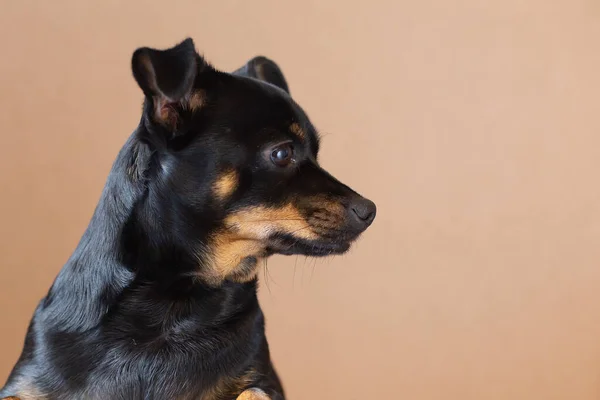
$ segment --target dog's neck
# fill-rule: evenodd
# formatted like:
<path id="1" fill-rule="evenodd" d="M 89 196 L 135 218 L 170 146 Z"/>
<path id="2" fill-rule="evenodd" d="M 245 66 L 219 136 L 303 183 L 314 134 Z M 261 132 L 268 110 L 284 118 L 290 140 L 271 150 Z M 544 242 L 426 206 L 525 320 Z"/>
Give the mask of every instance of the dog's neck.
<path id="1" fill-rule="evenodd" d="M 137 297 L 145 295 L 159 300 L 164 295 L 170 302 L 203 301 L 212 306 L 211 311 L 204 314 L 207 324 L 211 318 L 222 320 L 228 316 L 223 313 L 234 312 L 245 303 L 254 305 L 256 301 L 256 282 L 237 283 L 227 282 L 219 287 L 208 286 L 189 273 L 194 268 L 198 268 L 198 255 L 191 253 L 176 243 L 161 243 L 162 250 L 160 254 L 152 249 L 156 244 L 143 240 L 157 232 L 148 232 L 149 226 L 141 226 L 136 217 L 137 212 L 147 212 L 140 204 L 142 198 L 148 195 L 147 187 L 143 181 L 143 169 L 151 156 L 151 151 L 146 144 L 139 141 L 138 136 L 135 132 L 123 147 L 114 163 L 101 197 L 89 225 L 74 252 L 59 274 L 42 304 L 44 316 L 48 323 L 65 331 L 82 331 L 95 328 L 117 302 L 123 303 L 123 296 L 134 290 Z M 65 303 L 76 306 L 67 310 L 59 308 Z M 72 300 L 68 302 L 54 301 L 66 297 Z M 231 301 L 242 303 L 231 308 Z"/>

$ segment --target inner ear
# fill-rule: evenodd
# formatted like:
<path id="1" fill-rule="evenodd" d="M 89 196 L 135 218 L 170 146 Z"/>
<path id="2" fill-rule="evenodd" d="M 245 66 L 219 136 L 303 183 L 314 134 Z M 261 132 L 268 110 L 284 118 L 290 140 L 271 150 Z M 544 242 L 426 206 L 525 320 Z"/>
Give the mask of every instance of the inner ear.
<path id="1" fill-rule="evenodd" d="M 148 100 L 152 102 L 154 110 L 154 117 L 160 122 L 170 125 L 176 124 L 179 107 L 192 108 L 199 105 L 200 99 L 198 93 L 194 93 L 194 82 L 199 71 L 205 64 L 201 57 L 197 53 L 192 39 L 188 38 L 175 46 L 165 50 L 161 50 L 145 47 L 137 49 L 132 56 L 132 70 L 134 77 Z"/>
<path id="2" fill-rule="evenodd" d="M 271 84 L 278 87 L 289 94 L 290 92 L 287 82 L 279 66 L 273 61 L 263 56 L 257 56 L 250 60 L 243 66 L 232 73 L 236 75 L 249 77 L 270 83 Z"/>

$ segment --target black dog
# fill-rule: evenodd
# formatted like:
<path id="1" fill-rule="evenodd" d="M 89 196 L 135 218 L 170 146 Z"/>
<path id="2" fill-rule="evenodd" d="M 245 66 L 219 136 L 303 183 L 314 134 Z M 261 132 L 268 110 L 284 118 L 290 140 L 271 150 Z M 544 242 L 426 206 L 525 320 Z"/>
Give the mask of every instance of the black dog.
<path id="1" fill-rule="evenodd" d="M 319 256 L 344 253 L 375 218 L 375 205 L 329 175 L 317 162 L 319 143 L 316 131 L 302 109 L 290 97 L 286 81 L 275 63 L 260 56 L 232 74 L 219 72 L 198 55 L 190 38 L 169 50 L 137 49 L 132 58 L 133 75 L 146 96 L 140 124 L 118 155 L 94 215 L 78 246 L 35 311 L 25 341 L 23 352 L 0 395 L 23 399 L 154 399 L 167 400 L 284 399 L 284 392 L 271 362 L 264 330 L 264 318 L 257 300 L 257 264 L 272 254 Z"/>

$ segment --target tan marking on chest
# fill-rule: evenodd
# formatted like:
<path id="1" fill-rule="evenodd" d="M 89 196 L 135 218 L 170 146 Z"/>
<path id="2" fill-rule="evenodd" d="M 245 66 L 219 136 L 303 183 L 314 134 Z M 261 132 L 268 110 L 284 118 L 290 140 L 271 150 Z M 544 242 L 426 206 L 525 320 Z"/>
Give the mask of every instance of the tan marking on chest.
<path id="1" fill-rule="evenodd" d="M 239 395 L 236 400 L 270 400 L 270 397 L 262 390 L 258 388 L 251 388 L 246 390 Z"/>
<path id="2" fill-rule="evenodd" d="M 227 400 L 240 397 L 238 396 L 245 392 L 247 388 L 251 386 L 256 380 L 259 375 L 253 368 L 238 377 L 221 378 L 217 384 L 202 397 L 202 400 Z"/>

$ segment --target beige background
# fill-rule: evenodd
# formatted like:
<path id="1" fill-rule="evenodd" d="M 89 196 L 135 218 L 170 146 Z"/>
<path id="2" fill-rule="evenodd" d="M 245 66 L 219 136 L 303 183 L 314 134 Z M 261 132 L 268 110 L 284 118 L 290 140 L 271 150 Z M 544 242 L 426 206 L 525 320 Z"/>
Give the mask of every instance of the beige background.
<path id="1" fill-rule="evenodd" d="M 216 67 L 232 70 L 259 52 L 275 59 L 283 68 L 293 93 L 325 135 L 322 157 L 324 166 L 379 205 L 377 222 L 348 256 L 322 261 L 279 257 L 270 260 L 268 285 L 261 292 L 274 357 L 291 399 L 600 399 L 600 101 L 600 3 L 593 0 L 523 0 L 279 1 L 49 1 L 1 0 L 0 5 L 0 289 L 0 380 L 4 379 L 20 352 L 24 332 L 32 311 L 75 246 L 89 220 L 114 157 L 138 121 L 142 97 L 129 72 L 130 55 L 137 46 L 167 47 L 189 35 Z"/>

